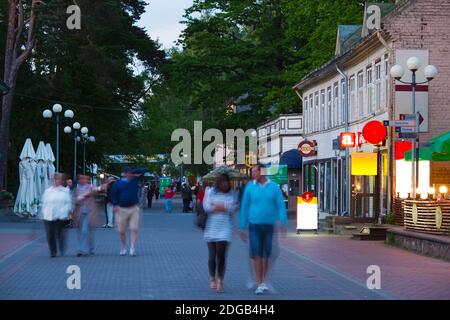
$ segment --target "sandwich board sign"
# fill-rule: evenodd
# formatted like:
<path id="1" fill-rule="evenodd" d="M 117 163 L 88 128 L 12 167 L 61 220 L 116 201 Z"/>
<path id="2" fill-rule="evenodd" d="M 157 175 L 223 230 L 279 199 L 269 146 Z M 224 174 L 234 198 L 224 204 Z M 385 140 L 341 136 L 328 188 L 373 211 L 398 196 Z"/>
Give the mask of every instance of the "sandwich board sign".
<path id="1" fill-rule="evenodd" d="M 297 197 L 297 235 L 302 231 L 316 231 L 317 233 L 318 227 L 318 199 L 310 192 L 304 192 L 301 196 Z"/>

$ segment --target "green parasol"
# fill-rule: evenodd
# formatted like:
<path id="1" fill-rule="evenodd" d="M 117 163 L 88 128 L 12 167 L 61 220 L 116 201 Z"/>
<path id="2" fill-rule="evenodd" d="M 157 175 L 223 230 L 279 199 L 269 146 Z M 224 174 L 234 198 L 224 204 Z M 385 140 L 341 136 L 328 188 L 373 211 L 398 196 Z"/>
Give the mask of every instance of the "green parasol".
<path id="1" fill-rule="evenodd" d="M 427 142 L 428 147 L 420 148 L 419 151 L 419 160 L 438 161 L 450 161 L 450 131 L 444 134 L 436 137 Z M 405 153 L 405 161 L 411 161 L 411 150 L 406 152 Z"/>

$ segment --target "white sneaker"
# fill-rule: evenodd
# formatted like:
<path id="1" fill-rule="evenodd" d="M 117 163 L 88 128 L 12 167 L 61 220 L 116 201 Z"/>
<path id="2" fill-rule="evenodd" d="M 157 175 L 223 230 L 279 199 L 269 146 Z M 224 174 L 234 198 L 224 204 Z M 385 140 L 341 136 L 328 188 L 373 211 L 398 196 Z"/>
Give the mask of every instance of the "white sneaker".
<path id="1" fill-rule="evenodd" d="M 264 289 L 263 289 L 262 285 L 259 285 L 255 291 L 255 294 L 260 295 L 264 293 Z"/>
<path id="2" fill-rule="evenodd" d="M 120 256 L 124 256 L 127 255 L 127 250 L 124 248 L 120 250 Z"/>
<path id="3" fill-rule="evenodd" d="M 263 291 L 269 291 L 269 287 L 264 283 L 260 284 L 260 286 L 261 287 Z"/>
<path id="4" fill-rule="evenodd" d="M 136 252 L 135 248 L 131 247 L 130 250 L 130 256 L 136 256 Z"/>

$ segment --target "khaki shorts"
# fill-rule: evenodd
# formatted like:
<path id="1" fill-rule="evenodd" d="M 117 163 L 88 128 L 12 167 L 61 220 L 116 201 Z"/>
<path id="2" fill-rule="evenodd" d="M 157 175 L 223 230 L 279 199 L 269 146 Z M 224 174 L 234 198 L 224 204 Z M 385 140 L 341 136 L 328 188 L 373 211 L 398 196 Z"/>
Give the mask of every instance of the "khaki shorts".
<path id="1" fill-rule="evenodd" d="M 130 207 L 118 207 L 116 215 L 116 221 L 119 234 L 120 233 L 125 233 L 128 228 L 133 231 L 137 231 L 139 229 L 140 209 L 138 205 Z"/>

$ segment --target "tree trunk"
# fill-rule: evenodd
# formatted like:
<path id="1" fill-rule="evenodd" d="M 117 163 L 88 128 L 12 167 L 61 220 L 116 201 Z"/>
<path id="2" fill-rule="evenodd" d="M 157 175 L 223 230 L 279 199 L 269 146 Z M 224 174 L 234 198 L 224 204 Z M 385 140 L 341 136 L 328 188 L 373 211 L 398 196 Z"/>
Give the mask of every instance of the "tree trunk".
<path id="1" fill-rule="evenodd" d="M 10 122 L 12 111 L 15 88 L 18 72 L 20 67 L 29 57 L 35 45 L 35 39 L 36 17 L 34 9 L 39 0 L 32 0 L 29 19 L 28 22 L 25 22 L 24 11 L 22 0 L 9 0 L 8 5 L 8 25 L 5 52 L 4 81 L 11 89 L 2 99 L 2 111 L 0 125 L 0 189 L 6 189 L 7 176 L 8 172 L 7 167 L 8 163 L 10 132 Z M 26 44 L 23 40 L 23 32 L 26 23 L 28 26 L 28 34 Z M 22 47 L 26 48 L 22 51 Z"/>

